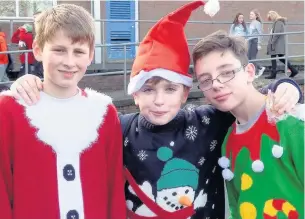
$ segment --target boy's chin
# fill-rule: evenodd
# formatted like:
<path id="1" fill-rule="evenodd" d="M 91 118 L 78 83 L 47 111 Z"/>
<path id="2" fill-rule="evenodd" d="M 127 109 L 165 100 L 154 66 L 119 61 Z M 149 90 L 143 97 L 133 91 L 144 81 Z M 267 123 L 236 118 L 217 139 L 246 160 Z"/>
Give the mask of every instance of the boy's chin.
<path id="1" fill-rule="evenodd" d="M 216 108 L 217 109 L 220 111 L 224 112 L 228 112 L 232 111 L 235 107 L 226 105 L 214 105 Z"/>

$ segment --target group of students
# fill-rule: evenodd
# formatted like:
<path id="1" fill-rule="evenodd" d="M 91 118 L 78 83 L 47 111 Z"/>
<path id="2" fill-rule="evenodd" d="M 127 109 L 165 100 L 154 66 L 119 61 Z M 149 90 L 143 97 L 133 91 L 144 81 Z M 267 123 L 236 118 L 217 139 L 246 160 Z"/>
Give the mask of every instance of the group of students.
<path id="1" fill-rule="evenodd" d="M 296 103 L 302 101 L 302 91 L 292 79 L 280 79 L 259 92 L 254 88 L 255 66 L 248 62 L 246 41 L 242 38 L 230 36 L 226 32 L 219 31 L 205 37 L 197 43 L 192 53 L 195 74 L 199 82 L 199 87 L 212 105 L 181 108 L 187 99 L 193 80 L 189 72 L 190 58 L 184 28 L 193 10 L 204 5 L 206 14 L 212 15 L 219 10 L 218 1 L 210 0 L 209 2 L 195 1 L 187 4 L 159 20 L 149 31 L 140 44 L 132 69 L 128 91 L 139 108 L 139 113 L 118 115 L 110 97 L 87 88 L 81 90 L 78 85 L 93 57 L 94 49 L 94 19 L 83 7 L 70 4 L 60 4 L 43 12 L 35 21 L 36 36 L 33 45 L 34 57 L 43 63 L 44 73 L 44 82 L 34 75 L 26 75 L 20 78 L 11 86 L 11 90 L 0 93 L 0 218 L 10 219 L 15 218 L 120 219 L 170 218 L 179 219 L 225 218 L 224 178 L 227 186 L 231 215 L 235 219 L 259 219 L 274 218 L 283 214 L 290 219 L 304 218 L 304 105 Z"/>
<path id="2" fill-rule="evenodd" d="M 230 28 L 230 35 L 237 36 L 241 36 L 246 38 L 248 42 L 248 57 L 250 61 L 256 59 L 258 51 L 261 47 L 263 36 L 258 36 L 263 34 L 263 27 L 261 15 L 257 9 L 251 11 L 249 16 L 250 20 L 248 27 L 244 19 L 244 15 L 241 13 L 236 14 L 233 23 Z M 284 57 L 286 53 L 285 48 L 285 35 L 280 33 L 285 33 L 285 27 L 287 20 L 287 18 L 281 16 L 275 11 L 272 10 L 267 13 L 267 20 L 273 22 L 270 32 L 270 36 L 268 41 L 267 50 L 267 55 L 269 55 L 273 58 L 279 57 Z M 271 68 L 271 75 L 264 77 L 267 79 L 275 79 L 277 72 L 277 60 L 273 59 L 275 60 L 271 60 L 272 65 Z M 288 69 L 290 72 L 290 77 L 294 77 L 298 74 L 298 70 L 288 61 L 287 63 Z M 265 70 L 265 67 L 255 64 L 258 71 L 257 77 L 261 76 Z M 280 61 L 285 64 L 285 59 L 281 58 Z"/>

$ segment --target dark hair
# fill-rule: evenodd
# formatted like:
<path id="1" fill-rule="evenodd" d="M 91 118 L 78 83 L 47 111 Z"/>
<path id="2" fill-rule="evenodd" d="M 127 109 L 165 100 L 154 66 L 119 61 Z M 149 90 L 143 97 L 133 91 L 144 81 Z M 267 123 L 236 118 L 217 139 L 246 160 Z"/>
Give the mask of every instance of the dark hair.
<path id="1" fill-rule="evenodd" d="M 240 13 L 237 13 L 234 20 L 233 21 L 233 28 L 237 27 L 235 26 L 239 24 L 238 19 L 239 16 L 244 14 Z M 247 29 L 245 21 L 243 20 L 242 24 L 244 28 L 244 31 L 247 32 Z"/>
<path id="2" fill-rule="evenodd" d="M 216 32 L 215 32 L 205 37 L 196 44 L 193 50 L 192 54 L 193 64 L 195 65 L 198 60 L 212 52 L 217 51 L 222 52 L 231 51 L 234 55 L 240 61 L 242 65 L 247 65 L 248 63 L 247 50 L 247 45 L 246 41 L 244 37 L 236 36 L 231 36 L 226 32 L 221 30 Z"/>

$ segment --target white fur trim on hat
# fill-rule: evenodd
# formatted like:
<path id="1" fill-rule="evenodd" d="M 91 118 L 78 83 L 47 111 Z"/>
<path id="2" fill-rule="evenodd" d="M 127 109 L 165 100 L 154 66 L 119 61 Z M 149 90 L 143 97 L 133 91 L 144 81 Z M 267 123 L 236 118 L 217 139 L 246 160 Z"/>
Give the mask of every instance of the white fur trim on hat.
<path id="1" fill-rule="evenodd" d="M 158 69 L 154 69 L 150 71 L 143 71 L 145 70 L 140 71 L 138 75 L 134 76 L 130 81 L 128 87 L 128 94 L 132 94 L 138 91 L 145 83 L 145 82 L 153 77 L 160 77 L 170 81 L 174 83 L 179 83 L 184 85 L 188 87 L 192 87 L 193 82 L 192 78 L 173 71 L 165 69 L 159 68 Z"/>

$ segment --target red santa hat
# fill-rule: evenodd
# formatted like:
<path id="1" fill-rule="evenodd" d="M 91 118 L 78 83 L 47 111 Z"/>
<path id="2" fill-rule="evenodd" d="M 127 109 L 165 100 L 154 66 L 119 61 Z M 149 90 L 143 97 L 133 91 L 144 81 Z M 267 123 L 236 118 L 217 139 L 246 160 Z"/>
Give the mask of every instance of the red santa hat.
<path id="1" fill-rule="evenodd" d="M 155 24 L 150 30 L 139 45 L 138 52 L 133 64 L 130 81 L 128 88 L 128 94 L 131 94 L 139 90 L 144 84 L 148 80 L 156 76 L 161 77 L 175 83 L 179 83 L 189 87 L 192 87 L 193 78 L 188 72 L 190 63 L 190 56 L 186 37 L 184 31 L 184 27 L 193 11 L 199 7 L 204 5 L 204 10 L 207 15 L 214 16 L 219 10 L 219 4 L 218 0 L 210 0 L 206 3 L 199 1 L 191 2 L 164 17 Z"/>

